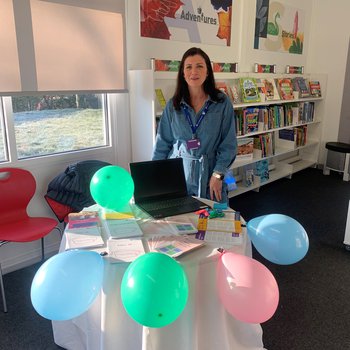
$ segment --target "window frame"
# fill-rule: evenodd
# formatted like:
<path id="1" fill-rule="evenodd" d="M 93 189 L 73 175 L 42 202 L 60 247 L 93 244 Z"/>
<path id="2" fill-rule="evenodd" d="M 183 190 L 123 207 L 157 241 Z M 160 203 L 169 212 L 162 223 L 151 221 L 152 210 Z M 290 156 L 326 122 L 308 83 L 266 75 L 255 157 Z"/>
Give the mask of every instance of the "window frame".
<path id="1" fill-rule="evenodd" d="M 37 166 L 41 167 L 59 163 L 73 162 L 86 159 L 99 159 L 104 160 L 108 159 L 109 162 L 115 162 L 116 158 L 116 149 L 114 140 L 117 140 L 116 115 L 117 106 L 118 100 L 115 95 L 123 95 L 121 94 L 110 94 L 102 93 L 102 102 L 105 113 L 104 123 L 105 127 L 105 137 L 108 145 L 64 152 L 18 159 L 16 143 L 14 122 L 12 116 L 12 103 L 11 96 L 0 96 L 0 116 L 3 120 L 4 128 L 4 137 L 5 157 L 7 154 L 7 160 L 0 162 L 0 167 L 14 167 L 31 168 Z M 121 129 L 119 132 L 122 133 Z"/>

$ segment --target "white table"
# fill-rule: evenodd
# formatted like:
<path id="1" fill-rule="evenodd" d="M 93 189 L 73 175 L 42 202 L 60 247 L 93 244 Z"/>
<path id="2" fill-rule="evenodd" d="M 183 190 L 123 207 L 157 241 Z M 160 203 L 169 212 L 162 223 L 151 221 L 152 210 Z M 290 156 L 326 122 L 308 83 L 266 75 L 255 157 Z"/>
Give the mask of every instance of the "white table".
<path id="1" fill-rule="evenodd" d="M 120 294 L 121 281 L 128 264 L 113 264 L 106 262 L 105 266 L 103 287 L 100 294 L 89 310 L 77 318 L 67 321 L 52 321 L 55 344 L 70 350 L 207 350 L 251 350 L 264 349 L 262 339 L 262 330 L 260 324 L 249 324 L 238 321 L 225 310 L 218 298 L 216 290 L 216 268 L 219 254 L 215 245 L 207 244 L 206 246 L 182 256 L 178 259 L 187 274 L 189 285 L 189 291 L 188 302 L 183 312 L 175 322 L 163 328 L 153 328 L 143 327 L 130 318 L 122 304 Z M 149 218 L 143 220 L 140 225 L 146 237 L 159 233 L 168 233 L 166 225 L 163 221 L 154 221 Z M 251 256 L 251 244 L 243 228 L 244 237 L 242 246 L 233 246 L 230 250 L 237 253 Z M 193 214 L 188 215 L 196 225 L 197 216 Z M 64 249 L 65 243 L 63 239 L 62 248 Z"/>

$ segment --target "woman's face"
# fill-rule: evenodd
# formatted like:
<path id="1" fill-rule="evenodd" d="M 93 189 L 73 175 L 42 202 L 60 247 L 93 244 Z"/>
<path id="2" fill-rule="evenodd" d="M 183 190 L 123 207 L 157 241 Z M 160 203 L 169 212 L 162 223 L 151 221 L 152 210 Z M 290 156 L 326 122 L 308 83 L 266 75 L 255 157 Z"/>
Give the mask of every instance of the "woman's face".
<path id="1" fill-rule="evenodd" d="M 204 58 L 200 55 L 193 55 L 195 56 L 190 56 L 185 59 L 184 64 L 184 77 L 189 87 L 199 87 L 203 84 L 207 77 L 207 67 Z"/>

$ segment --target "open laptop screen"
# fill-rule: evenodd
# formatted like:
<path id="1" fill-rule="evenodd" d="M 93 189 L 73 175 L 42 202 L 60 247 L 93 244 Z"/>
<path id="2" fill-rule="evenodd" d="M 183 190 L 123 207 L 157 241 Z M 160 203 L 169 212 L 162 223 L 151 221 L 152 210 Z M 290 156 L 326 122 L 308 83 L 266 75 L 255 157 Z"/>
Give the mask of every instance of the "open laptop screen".
<path id="1" fill-rule="evenodd" d="M 130 171 L 134 182 L 135 188 L 134 195 L 135 203 L 144 201 L 145 200 L 152 200 L 166 198 L 174 198 L 183 196 L 187 196 L 187 190 L 183 166 L 183 162 L 182 158 L 174 158 L 170 159 L 130 163 Z"/>

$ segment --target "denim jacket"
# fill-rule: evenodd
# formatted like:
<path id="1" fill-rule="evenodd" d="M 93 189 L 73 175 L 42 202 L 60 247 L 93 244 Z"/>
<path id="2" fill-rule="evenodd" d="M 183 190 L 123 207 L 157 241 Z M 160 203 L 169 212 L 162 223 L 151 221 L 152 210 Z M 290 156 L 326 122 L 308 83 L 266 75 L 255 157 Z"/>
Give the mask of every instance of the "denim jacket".
<path id="1" fill-rule="evenodd" d="M 184 167 L 188 192 L 191 195 L 198 196 L 204 198 L 210 198 L 209 185 L 209 181 L 213 171 L 225 173 L 236 157 L 237 143 L 233 105 L 225 94 L 222 101 L 216 102 L 209 99 L 211 103 L 202 121 L 199 125 L 196 131 L 196 137 L 200 142 L 199 149 L 187 149 L 187 141 L 193 138 L 191 127 L 182 107 L 180 111 L 175 110 L 172 99 L 169 100 L 163 112 L 158 128 L 155 145 L 152 158 L 154 160 L 178 157 L 182 157 L 184 161 Z M 197 113 L 188 105 L 183 100 L 182 104 L 186 104 L 193 126 L 200 116 L 204 107 Z M 223 181 L 222 202 L 227 202 L 227 186 Z"/>

